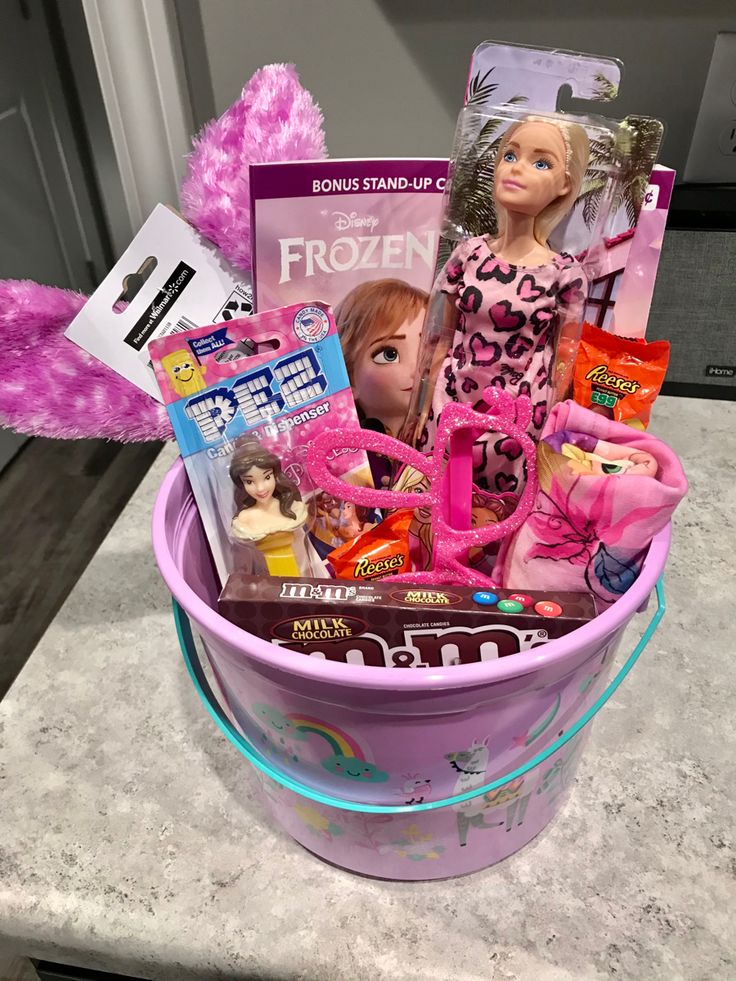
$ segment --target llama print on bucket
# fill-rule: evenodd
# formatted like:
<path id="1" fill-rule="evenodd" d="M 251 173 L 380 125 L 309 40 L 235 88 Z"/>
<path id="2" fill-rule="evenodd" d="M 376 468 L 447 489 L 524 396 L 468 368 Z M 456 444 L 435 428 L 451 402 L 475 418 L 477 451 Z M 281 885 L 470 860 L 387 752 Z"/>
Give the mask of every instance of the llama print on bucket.
<path id="1" fill-rule="evenodd" d="M 519 777 L 488 793 L 453 806 L 457 816 L 458 834 L 461 847 L 466 846 L 470 827 L 485 829 L 504 827 L 507 832 L 523 824 L 532 792 L 526 783 L 527 792 L 523 793 L 526 777 Z M 453 794 L 460 794 L 481 786 L 487 782 L 486 772 L 489 761 L 489 736 L 481 742 L 474 740 L 468 749 L 447 754 L 446 758 L 458 774 Z M 547 705 L 539 717 L 529 725 L 526 731 L 514 736 L 510 748 L 525 750 L 544 735 L 557 717 L 561 703 L 561 695 L 557 692 L 551 705 Z M 503 818 L 499 820 L 492 820 L 489 811 Z M 506 808 L 503 812 L 495 808 Z"/>
<path id="2" fill-rule="evenodd" d="M 506 806 L 505 817 L 505 830 L 509 833 L 514 825 L 521 826 L 524 820 L 531 793 L 521 794 L 525 781 L 525 777 L 518 777 L 507 784 L 483 795 L 483 807 L 487 809 Z"/>
<path id="3" fill-rule="evenodd" d="M 446 754 L 446 758 L 458 774 L 453 793 L 457 795 L 481 786 L 485 783 L 485 775 L 489 760 L 488 737 L 480 743 L 474 740 L 468 749 Z M 456 813 L 460 847 L 466 847 L 469 827 L 484 829 L 499 827 L 504 821 L 486 821 L 484 813 L 484 802 L 482 796 L 452 806 Z"/>

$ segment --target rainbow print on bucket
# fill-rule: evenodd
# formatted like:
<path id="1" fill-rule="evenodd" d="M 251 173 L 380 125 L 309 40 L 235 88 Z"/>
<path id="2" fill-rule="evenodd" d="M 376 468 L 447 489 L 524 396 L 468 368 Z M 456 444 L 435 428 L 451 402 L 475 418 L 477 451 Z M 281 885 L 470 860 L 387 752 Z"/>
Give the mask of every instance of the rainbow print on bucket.
<path id="1" fill-rule="evenodd" d="M 267 705 L 260 703 L 253 706 L 254 713 L 261 719 L 282 732 L 288 728 L 295 739 L 304 740 L 311 734 L 319 736 L 333 752 L 319 761 L 328 772 L 340 777 L 365 783 L 374 782 L 386 782 L 390 776 L 367 760 L 358 743 L 344 731 L 319 719 L 297 713 L 284 715 Z"/>

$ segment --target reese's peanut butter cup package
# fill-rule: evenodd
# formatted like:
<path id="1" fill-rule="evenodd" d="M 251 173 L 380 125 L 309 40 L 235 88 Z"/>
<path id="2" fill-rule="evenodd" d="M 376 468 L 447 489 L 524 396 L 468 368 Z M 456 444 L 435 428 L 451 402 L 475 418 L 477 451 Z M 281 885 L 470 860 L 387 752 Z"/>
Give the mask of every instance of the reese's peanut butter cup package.
<path id="1" fill-rule="evenodd" d="M 584 323 L 573 375 L 573 397 L 575 402 L 614 420 L 627 423 L 637 428 L 646 429 L 649 422 L 651 409 L 661 389 L 669 363 L 670 345 L 667 341 L 648 342 L 620 337 L 590 324 Z"/>
<path id="2" fill-rule="evenodd" d="M 408 532 L 413 516 L 413 509 L 401 509 L 390 514 L 376 526 L 362 533 L 356 538 L 333 550 L 328 557 L 338 579 L 373 580 L 409 571 L 409 553 Z"/>

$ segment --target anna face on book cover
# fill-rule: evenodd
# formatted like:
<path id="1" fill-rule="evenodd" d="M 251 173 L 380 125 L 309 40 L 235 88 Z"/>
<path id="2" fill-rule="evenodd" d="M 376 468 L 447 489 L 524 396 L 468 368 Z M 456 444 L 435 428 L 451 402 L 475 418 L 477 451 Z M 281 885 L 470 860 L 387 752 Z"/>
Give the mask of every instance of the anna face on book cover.
<path id="1" fill-rule="evenodd" d="M 428 300 L 426 292 L 401 280 L 385 278 L 364 283 L 351 290 L 335 307 L 335 319 L 356 404 L 365 422 L 377 420 L 385 432 L 397 434 L 407 413 L 416 370 L 421 332 Z"/>

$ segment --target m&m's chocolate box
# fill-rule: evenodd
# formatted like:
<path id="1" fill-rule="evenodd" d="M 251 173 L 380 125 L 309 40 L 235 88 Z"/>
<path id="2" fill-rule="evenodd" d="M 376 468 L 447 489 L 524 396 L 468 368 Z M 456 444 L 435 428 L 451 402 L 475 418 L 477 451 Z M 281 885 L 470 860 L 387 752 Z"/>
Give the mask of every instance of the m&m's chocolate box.
<path id="1" fill-rule="evenodd" d="M 596 614 L 595 600 L 590 593 L 515 592 L 510 590 L 479 590 L 462 587 L 430 588 L 387 580 L 368 582 L 263 576 L 231 573 L 218 601 L 218 612 L 230 621 L 265 640 L 295 652 L 332 661 L 371 666 L 408 668 L 437 667 L 492 660 L 532 649 L 564 635 L 592 620 Z"/>

